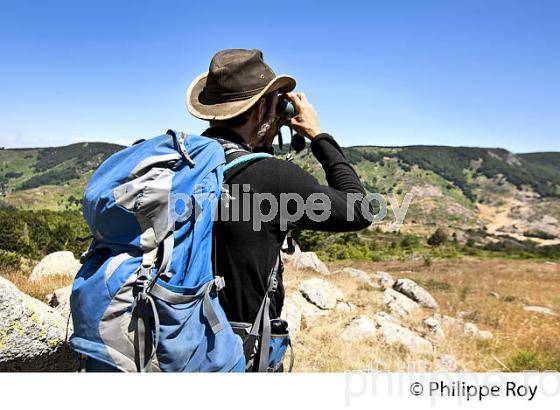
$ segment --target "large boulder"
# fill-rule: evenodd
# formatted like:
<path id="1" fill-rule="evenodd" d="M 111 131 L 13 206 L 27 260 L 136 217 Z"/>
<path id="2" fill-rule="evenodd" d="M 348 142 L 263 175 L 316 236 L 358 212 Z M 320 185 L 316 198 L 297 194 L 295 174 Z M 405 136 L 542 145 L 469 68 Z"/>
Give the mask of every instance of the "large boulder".
<path id="1" fill-rule="evenodd" d="M 283 262 L 291 266 L 296 269 L 306 269 L 310 270 L 326 275 L 330 274 L 328 267 L 324 264 L 314 252 L 296 252 L 292 255 L 286 254 L 282 254 Z"/>
<path id="2" fill-rule="evenodd" d="M 380 271 L 372 273 L 371 272 L 371 276 L 383 289 L 392 288 L 395 282 L 394 278 L 387 272 Z"/>
<path id="3" fill-rule="evenodd" d="M 76 371 L 79 366 L 78 357 L 65 342 L 67 334 L 66 321 L 59 313 L 42 302 L 23 293 L 13 284 L 0 276 L 0 372 L 19 371 L 33 372 L 42 371 Z"/>
<path id="4" fill-rule="evenodd" d="M 394 284 L 392 288 L 427 308 L 438 310 L 439 307 L 436 301 L 429 292 L 410 279 L 405 278 L 403 279 L 398 279 Z"/>
<path id="5" fill-rule="evenodd" d="M 376 328 L 376 322 L 366 316 L 361 315 L 354 318 L 348 323 L 344 329 L 341 334 L 341 339 L 347 341 L 358 341 L 373 337 L 375 337 L 377 333 Z"/>
<path id="6" fill-rule="evenodd" d="M 342 300 L 344 297 L 341 291 L 336 287 L 330 283 L 320 278 L 312 278 L 302 282 L 298 289 L 307 300 L 321 309 L 327 310 L 335 308 L 337 301 Z"/>
<path id="7" fill-rule="evenodd" d="M 30 281 L 35 281 L 46 276 L 60 275 L 75 276 L 81 266 L 80 262 L 74 258 L 73 253 L 69 251 L 58 251 L 50 254 L 44 257 L 34 268 L 29 278 Z"/>
<path id="8" fill-rule="evenodd" d="M 420 355 L 433 353 L 433 346 L 431 342 L 425 339 L 415 332 L 403 326 L 394 318 L 386 314 L 382 315 L 378 313 L 375 317 L 377 324 L 377 332 L 381 340 L 390 346 L 403 349 L 409 353 Z"/>
<path id="9" fill-rule="evenodd" d="M 383 297 L 383 302 L 389 311 L 390 312 L 398 316 L 403 317 L 410 315 L 416 312 L 420 309 L 420 305 L 411 299 L 404 295 L 398 292 L 391 289 L 385 289 Z"/>
<path id="10" fill-rule="evenodd" d="M 358 307 L 357 306 L 349 302 L 342 301 L 337 303 L 334 309 L 336 312 L 341 313 L 347 313 L 352 311 L 356 309 Z"/>
<path id="11" fill-rule="evenodd" d="M 295 337 L 299 331 L 301 326 L 301 322 L 302 314 L 299 307 L 296 304 L 291 298 L 286 298 L 283 305 L 281 315 L 280 317 L 288 322 L 288 326 L 289 332 L 291 337 Z"/>
<path id="12" fill-rule="evenodd" d="M 291 297 L 285 299 L 285 303 L 289 300 L 298 310 L 300 313 L 300 322 L 305 321 L 305 325 L 309 325 L 319 317 L 327 315 L 330 311 L 321 309 L 315 305 L 311 303 L 298 291 L 294 291 L 290 296 Z"/>

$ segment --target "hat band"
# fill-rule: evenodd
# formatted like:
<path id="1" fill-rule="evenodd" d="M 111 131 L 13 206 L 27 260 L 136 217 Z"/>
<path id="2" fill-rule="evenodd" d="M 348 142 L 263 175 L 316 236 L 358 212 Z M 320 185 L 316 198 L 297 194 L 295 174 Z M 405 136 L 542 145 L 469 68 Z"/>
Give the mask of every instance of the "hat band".
<path id="1" fill-rule="evenodd" d="M 247 99 L 256 95 L 263 90 L 266 86 L 250 90 L 240 91 L 236 92 L 220 93 L 212 93 L 208 91 L 207 87 L 204 87 L 203 93 L 205 97 L 209 102 L 214 103 L 221 103 L 237 101 L 243 100 Z"/>

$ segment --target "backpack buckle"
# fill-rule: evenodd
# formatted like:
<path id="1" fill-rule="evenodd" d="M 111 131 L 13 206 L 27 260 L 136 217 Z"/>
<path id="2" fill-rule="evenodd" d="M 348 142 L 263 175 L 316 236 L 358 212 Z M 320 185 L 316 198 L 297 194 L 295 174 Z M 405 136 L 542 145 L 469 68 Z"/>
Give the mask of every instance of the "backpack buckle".
<path id="1" fill-rule="evenodd" d="M 216 291 L 219 291 L 225 287 L 225 281 L 224 277 L 220 276 L 216 276 L 214 279 L 214 284 Z"/>

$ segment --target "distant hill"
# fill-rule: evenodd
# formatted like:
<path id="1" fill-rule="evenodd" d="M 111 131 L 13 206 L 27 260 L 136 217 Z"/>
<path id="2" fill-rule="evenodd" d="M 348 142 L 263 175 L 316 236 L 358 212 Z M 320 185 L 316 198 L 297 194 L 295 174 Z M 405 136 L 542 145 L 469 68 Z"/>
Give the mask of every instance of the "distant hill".
<path id="1" fill-rule="evenodd" d="M 19 207 L 30 208 L 57 208 L 64 207 L 69 205 L 68 199 L 81 197 L 86 184 L 93 171 L 108 157 L 124 147 L 116 144 L 91 142 L 86 142 L 59 147 L 20 149 L 6 149 L 0 150 L 0 195 L 8 202 Z"/>
<path id="2" fill-rule="evenodd" d="M 415 195 L 403 225 L 403 231 L 426 233 L 434 230 L 436 226 L 443 226 L 452 231 L 460 233 L 467 230 L 485 230 L 490 233 L 505 234 L 547 242 L 560 240 L 560 152 L 550 152 L 517 154 L 498 148 L 431 146 L 382 147 L 373 146 L 352 146 L 343 150 L 370 192 L 393 193 L 401 200 L 407 192 Z M 105 158 L 125 147 L 115 144 L 90 142 L 74 144 L 62 147 L 0 150 L 0 200 L 23 209 L 79 209 L 83 191 L 91 174 Z M 296 156 L 296 162 L 324 182 L 322 170 L 308 149 Z M 388 222 L 384 228 L 393 229 Z"/>

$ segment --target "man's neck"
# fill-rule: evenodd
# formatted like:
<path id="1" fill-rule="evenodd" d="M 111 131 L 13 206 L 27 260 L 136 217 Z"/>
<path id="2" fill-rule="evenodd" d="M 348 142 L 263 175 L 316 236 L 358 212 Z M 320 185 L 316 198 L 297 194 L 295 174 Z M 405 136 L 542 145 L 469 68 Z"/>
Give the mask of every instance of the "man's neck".
<path id="1" fill-rule="evenodd" d="M 226 128 L 241 137 L 244 143 L 248 145 L 254 136 L 254 130 L 249 121 L 242 125 L 243 126 L 233 127 L 229 126 L 220 121 L 211 121 L 210 124 L 211 128 L 218 127 L 222 129 Z"/>
<path id="2" fill-rule="evenodd" d="M 244 148 L 249 149 L 248 145 L 243 138 L 236 130 L 226 126 L 213 124 L 209 128 L 202 133 L 202 135 L 214 137 L 223 139 L 239 144 L 241 144 Z"/>

